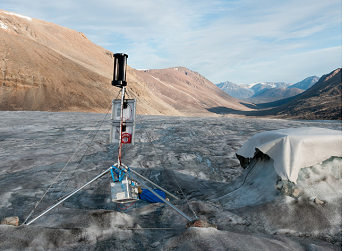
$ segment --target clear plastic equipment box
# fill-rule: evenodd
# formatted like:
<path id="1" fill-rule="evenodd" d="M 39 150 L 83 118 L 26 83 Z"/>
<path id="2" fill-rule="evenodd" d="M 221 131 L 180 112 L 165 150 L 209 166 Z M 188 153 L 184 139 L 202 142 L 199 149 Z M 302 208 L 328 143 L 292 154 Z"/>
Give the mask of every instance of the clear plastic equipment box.
<path id="1" fill-rule="evenodd" d="M 120 182 L 112 182 L 111 185 L 111 189 L 112 201 L 118 203 L 128 203 L 136 201 L 139 199 L 138 194 L 138 187 L 136 183 L 130 180 L 126 179 L 127 180 L 123 180 Z"/>

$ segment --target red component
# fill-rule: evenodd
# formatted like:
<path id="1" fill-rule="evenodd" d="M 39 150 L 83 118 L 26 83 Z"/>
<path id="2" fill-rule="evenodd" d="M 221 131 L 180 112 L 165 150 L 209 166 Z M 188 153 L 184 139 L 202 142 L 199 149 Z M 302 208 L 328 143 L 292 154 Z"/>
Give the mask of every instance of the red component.
<path id="1" fill-rule="evenodd" d="M 135 204 L 136 201 L 132 202 L 130 205 L 123 207 L 121 207 L 119 203 L 117 203 L 118 207 L 123 210 L 125 210 L 129 208 L 130 207 Z"/>
<path id="2" fill-rule="evenodd" d="M 131 143 L 132 139 L 132 135 L 128 133 L 122 133 L 122 135 L 121 140 L 123 144 L 126 144 Z"/>

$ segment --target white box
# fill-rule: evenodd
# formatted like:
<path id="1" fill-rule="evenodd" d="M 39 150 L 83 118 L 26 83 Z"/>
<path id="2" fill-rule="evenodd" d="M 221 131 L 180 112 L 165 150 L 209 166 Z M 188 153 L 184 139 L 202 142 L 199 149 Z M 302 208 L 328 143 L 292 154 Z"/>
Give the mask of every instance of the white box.
<path id="1" fill-rule="evenodd" d="M 136 117 L 136 99 L 125 99 L 124 102 L 126 103 L 126 107 L 123 110 L 123 122 L 134 122 Z M 120 99 L 116 99 L 112 101 L 112 109 L 111 118 L 112 122 L 116 122 L 121 120 L 120 115 L 121 117 L 121 101 Z"/>

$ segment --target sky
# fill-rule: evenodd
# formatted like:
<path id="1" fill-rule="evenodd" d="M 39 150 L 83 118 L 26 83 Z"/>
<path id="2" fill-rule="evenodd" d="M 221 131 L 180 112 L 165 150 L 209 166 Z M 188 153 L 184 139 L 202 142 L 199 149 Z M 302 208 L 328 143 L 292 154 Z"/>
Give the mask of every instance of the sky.
<path id="1" fill-rule="evenodd" d="M 97 1 L 87 0 L 1 0 L 0 9 L 43 20 L 82 32 L 93 42 L 115 53 L 128 53 L 128 66 L 137 69 L 159 69 L 182 66 L 199 73 L 215 84 L 226 81 L 248 84 L 259 82 L 278 82 L 295 83 L 314 75 L 320 77 L 342 66 L 342 0 L 231 0 L 101 0 Z"/>

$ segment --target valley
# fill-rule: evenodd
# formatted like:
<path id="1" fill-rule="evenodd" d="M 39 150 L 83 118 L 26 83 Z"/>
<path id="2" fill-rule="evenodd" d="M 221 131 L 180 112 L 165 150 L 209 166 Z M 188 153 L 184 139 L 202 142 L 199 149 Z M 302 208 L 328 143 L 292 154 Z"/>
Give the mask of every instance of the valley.
<path id="1" fill-rule="evenodd" d="M 0 20 L 2 25 L 0 29 L 1 41 L 0 41 L 2 80 L 0 88 L 0 110 L 19 111 L 92 112 L 104 112 L 109 109 L 112 99 L 118 98 L 119 90 L 111 85 L 113 66 L 113 53 L 93 43 L 82 33 L 58 25 L 0 10 Z M 317 92 L 317 87 L 311 88 L 323 84 L 317 82 L 318 77 L 314 76 L 305 79 L 295 84 L 277 83 L 255 83 L 248 86 L 234 86 L 240 93 L 237 99 L 224 91 L 224 86 L 215 85 L 199 73 L 180 66 L 163 69 L 137 70 L 128 66 L 127 71 L 128 87 L 127 98 L 138 99 L 138 114 L 193 117 L 244 116 L 290 118 L 317 119 L 332 119 L 341 120 L 341 72 L 337 79 L 337 86 L 322 95 L 322 98 L 335 99 L 333 95 L 337 95 L 336 101 L 327 104 L 330 108 L 318 107 L 320 96 L 316 93 L 310 93 L 311 89 Z M 299 101 L 277 108 L 282 104 L 303 96 L 313 96 L 312 107 Z M 229 89 L 230 82 L 224 85 Z M 311 112 L 318 116 L 310 116 Z M 296 112 L 289 112 L 296 109 Z"/>

